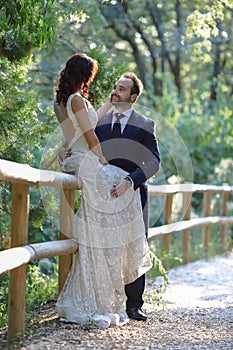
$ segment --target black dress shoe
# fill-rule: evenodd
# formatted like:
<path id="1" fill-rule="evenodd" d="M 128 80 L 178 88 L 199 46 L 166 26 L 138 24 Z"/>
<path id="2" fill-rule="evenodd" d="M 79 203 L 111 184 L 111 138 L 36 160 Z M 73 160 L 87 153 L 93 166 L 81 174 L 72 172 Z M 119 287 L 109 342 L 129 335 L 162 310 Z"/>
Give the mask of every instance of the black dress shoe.
<path id="1" fill-rule="evenodd" d="M 147 317 L 147 315 L 141 311 L 140 307 L 133 307 L 135 308 L 128 309 L 126 310 L 128 317 L 133 319 L 142 321 L 146 321 Z"/>

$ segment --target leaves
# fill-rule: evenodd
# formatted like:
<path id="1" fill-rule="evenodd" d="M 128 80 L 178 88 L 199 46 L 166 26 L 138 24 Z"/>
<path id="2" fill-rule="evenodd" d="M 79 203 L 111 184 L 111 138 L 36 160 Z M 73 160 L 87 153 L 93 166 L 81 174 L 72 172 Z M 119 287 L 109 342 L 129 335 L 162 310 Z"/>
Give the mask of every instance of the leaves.
<path id="1" fill-rule="evenodd" d="M 40 130 L 41 126 L 38 120 L 37 107 L 37 95 L 34 89 L 31 89 L 28 79 L 28 67 L 21 62 L 21 64 L 11 64 L 5 59 L 1 59 L 0 62 L 1 67 L 0 82 L 0 93 L 1 97 L 0 102 L 0 133 L 2 137 L 0 139 L 0 147 L 1 157 L 6 159 L 25 162 L 29 161 L 30 153 L 27 157 L 26 151 L 31 143 L 33 143 L 39 137 L 35 134 Z"/>
<path id="2" fill-rule="evenodd" d="M 18 1 L 10 0 L 6 2 L 0 2 L 0 33 L 1 37 L 0 42 L 0 54 L 1 54 L 7 57 L 11 60 L 18 59 L 25 57 L 30 57 L 32 48 L 41 47 L 46 40 L 51 40 L 54 36 L 54 27 L 56 18 L 51 10 L 54 0 L 30 0 Z"/>

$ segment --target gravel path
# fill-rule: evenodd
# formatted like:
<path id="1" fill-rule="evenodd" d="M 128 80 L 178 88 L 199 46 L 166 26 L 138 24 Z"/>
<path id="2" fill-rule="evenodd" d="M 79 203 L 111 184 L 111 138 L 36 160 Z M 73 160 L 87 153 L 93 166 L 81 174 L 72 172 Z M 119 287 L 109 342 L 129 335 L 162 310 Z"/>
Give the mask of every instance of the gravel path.
<path id="1" fill-rule="evenodd" d="M 109 350 L 120 349 L 149 350 L 153 349 L 174 350 L 192 350 L 196 349 L 221 350 L 233 350 L 233 252 L 227 256 L 219 256 L 206 261 L 202 260 L 170 270 L 168 274 L 169 284 L 163 297 L 165 302 L 164 310 L 157 307 L 153 301 L 155 295 L 154 291 L 161 282 L 161 278 L 157 278 L 155 281 L 147 280 L 147 286 L 146 301 L 143 308 L 148 314 L 148 320 L 144 322 L 132 320 L 126 325 L 122 327 L 111 327 L 105 330 L 98 330 L 94 328 L 86 330 L 77 325 L 60 323 L 54 310 L 54 304 L 49 304 L 38 310 L 39 323 L 32 328 L 31 333 L 25 340 L 24 345 L 12 348 L 24 350 L 67 349 L 105 349 Z M 0 349 L 6 349 L 6 345 Z"/>

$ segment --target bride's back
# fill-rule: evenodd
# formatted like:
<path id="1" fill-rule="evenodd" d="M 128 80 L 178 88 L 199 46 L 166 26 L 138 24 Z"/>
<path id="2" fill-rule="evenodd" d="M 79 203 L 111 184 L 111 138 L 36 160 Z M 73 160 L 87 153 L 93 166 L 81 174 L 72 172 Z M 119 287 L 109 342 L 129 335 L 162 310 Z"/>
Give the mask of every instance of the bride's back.
<path id="1" fill-rule="evenodd" d="M 61 127 L 64 137 L 68 144 L 70 144 L 75 135 L 75 129 L 72 121 L 69 117 L 67 113 L 66 107 L 61 103 L 60 106 L 55 100 L 54 105 L 54 111 L 57 118 Z"/>

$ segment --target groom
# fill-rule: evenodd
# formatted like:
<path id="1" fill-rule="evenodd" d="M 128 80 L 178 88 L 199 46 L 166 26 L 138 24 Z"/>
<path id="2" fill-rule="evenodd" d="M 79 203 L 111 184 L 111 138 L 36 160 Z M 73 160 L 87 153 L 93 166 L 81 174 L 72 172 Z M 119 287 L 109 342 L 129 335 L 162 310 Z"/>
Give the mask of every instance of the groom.
<path id="1" fill-rule="evenodd" d="M 140 188 L 141 201 L 143 210 L 143 217 L 147 235 L 148 225 L 148 193 L 146 180 L 153 176 L 159 169 L 160 157 L 159 150 L 155 134 L 155 128 L 154 121 L 137 112 L 133 107 L 134 102 L 138 99 L 142 91 L 143 87 L 141 82 L 135 74 L 130 72 L 122 75 L 115 84 L 110 96 L 111 102 L 115 108 L 100 119 L 95 130 L 100 142 L 105 157 L 110 164 L 120 167 L 128 173 L 127 177 L 115 183 L 111 193 L 113 197 L 121 196 L 130 185 L 135 189 Z M 126 311 L 129 317 L 138 320 L 146 321 L 147 316 L 141 309 L 143 302 L 142 296 L 145 288 L 145 274 L 133 282 L 125 286 L 125 292 L 127 297 L 126 306 Z"/>

